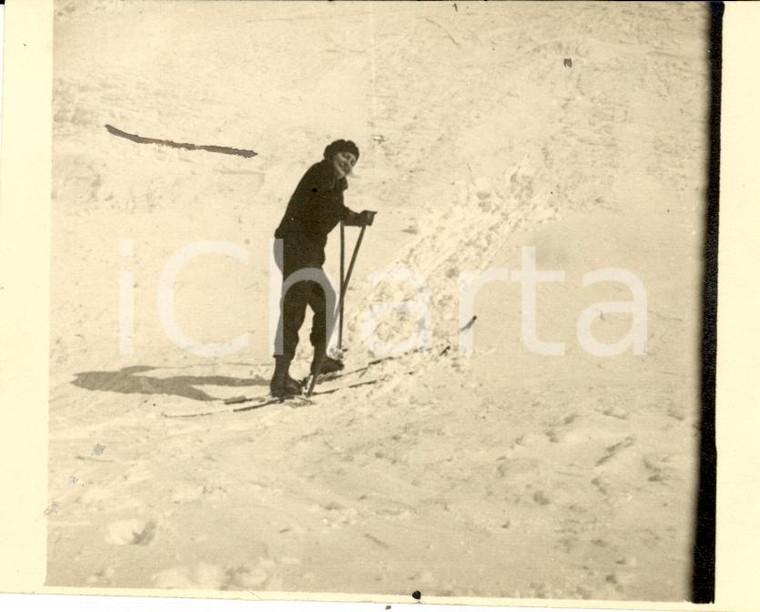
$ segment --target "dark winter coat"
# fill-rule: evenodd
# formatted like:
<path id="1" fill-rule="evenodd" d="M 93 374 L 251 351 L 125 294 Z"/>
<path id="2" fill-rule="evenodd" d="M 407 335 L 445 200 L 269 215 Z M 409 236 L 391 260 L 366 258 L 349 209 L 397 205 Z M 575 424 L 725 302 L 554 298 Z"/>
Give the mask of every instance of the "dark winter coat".
<path id="1" fill-rule="evenodd" d="M 275 232 L 275 238 L 284 239 L 286 275 L 295 270 L 306 267 L 321 267 L 325 260 L 324 250 L 329 232 L 342 220 L 347 225 L 362 225 L 362 216 L 344 206 L 343 193 L 349 186 L 345 178 L 337 179 L 334 167 L 328 160 L 323 160 L 310 167 L 298 184 L 289 202 L 282 220 Z"/>

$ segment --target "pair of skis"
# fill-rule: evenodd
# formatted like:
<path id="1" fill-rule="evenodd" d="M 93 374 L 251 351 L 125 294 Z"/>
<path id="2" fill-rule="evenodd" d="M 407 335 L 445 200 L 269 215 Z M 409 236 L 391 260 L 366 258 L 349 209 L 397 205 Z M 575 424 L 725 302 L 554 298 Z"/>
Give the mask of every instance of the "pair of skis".
<path id="1" fill-rule="evenodd" d="M 168 418 L 186 418 L 228 413 L 246 412 L 277 404 L 285 404 L 295 407 L 311 405 L 317 403 L 309 396 L 296 396 L 285 398 L 280 398 L 269 395 L 263 395 L 256 397 L 235 397 L 222 400 L 215 400 L 205 403 L 202 408 L 161 413 Z M 364 375 L 374 367 L 380 364 L 399 359 L 405 356 L 418 351 L 418 349 L 414 349 L 397 355 L 391 355 L 369 361 L 364 365 L 350 370 L 346 370 L 327 375 L 319 380 L 323 383 L 327 383 L 347 377 L 357 375 L 358 380 L 345 384 L 341 384 L 335 387 L 314 391 L 311 396 L 318 396 L 329 395 L 349 389 L 374 385 L 397 375 L 409 375 L 414 374 L 416 370 L 405 370 L 401 372 L 393 372 L 367 379 L 363 379 Z M 451 347 L 448 343 L 442 350 L 437 351 L 438 356 L 444 356 L 448 354 Z M 474 322 L 475 316 L 468 325 Z"/>
<path id="2" fill-rule="evenodd" d="M 216 415 L 216 414 L 246 412 L 277 404 L 285 404 L 295 407 L 299 407 L 316 404 L 315 400 L 310 396 L 305 395 L 281 398 L 268 395 L 263 395 L 256 397 L 236 397 L 223 400 L 215 400 L 206 403 L 201 407 L 188 410 L 170 411 L 163 411 L 163 416 L 167 418 L 185 418 Z M 364 366 L 347 371 L 333 374 L 319 381 L 328 383 L 349 376 L 359 374 L 359 380 L 329 388 L 313 391 L 311 395 L 316 396 L 328 395 L 348 389 L 374 385 L 389 378 L 392 374 L 388 374 L 365 380 L 361 377 L 373 366 L 388 360 L 395 359 L 394 356 L 373 360 Z M 414 371 L 408 371 L 403 374 L 410 374 Z"/>

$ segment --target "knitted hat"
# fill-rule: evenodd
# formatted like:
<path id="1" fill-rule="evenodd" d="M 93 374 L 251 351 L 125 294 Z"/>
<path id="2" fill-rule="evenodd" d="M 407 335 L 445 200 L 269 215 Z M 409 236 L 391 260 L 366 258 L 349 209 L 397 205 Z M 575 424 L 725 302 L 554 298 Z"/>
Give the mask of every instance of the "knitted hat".
<path id="1" fill-rule="evenodd" d="M 327 146 L 324 151 L 324 158 L 328 159 L 337 153 L 344 152 L 353 154 L 358 161 L 359 155 L 359 150 L 356 144 L 350 140 L 339 139 L 339 140 L 334 141 Z"/>

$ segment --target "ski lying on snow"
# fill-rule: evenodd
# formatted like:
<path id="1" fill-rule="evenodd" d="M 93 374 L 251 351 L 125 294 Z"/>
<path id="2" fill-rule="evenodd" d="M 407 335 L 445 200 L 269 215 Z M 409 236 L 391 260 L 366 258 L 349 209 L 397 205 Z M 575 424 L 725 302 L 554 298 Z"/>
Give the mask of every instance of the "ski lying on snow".
<path id="1" fill-rule="evenodd" d="M 169 412 L 167 411 L 162 412 L 163 416 L 169 418 L 203 416 L 239 411 L 250 410 L 280 403 L 294 405 L 304 405 L 314 402 L 303 396 L 297 396 L 286 398 L 273 397 L 269 393 L 252 397 L 244 396 L 238 396 L 222 399 L 216 399 L 205 402 L 202 408 Z M 337 372 L 319 378 L 319 383 L 331 382 L 352 374 L 362 374 L 367 371 L 370 366 L 386 359 L 380 359 L 359 368 Z M 316 395 L 325 391 L 319 391 L 311 395 Z M 363 383 L 373 381 L 362 381 Z"/>
<path id="2" fill-rule="evenodd" d="M 416 349 L 396 355 L 392 355 L 372 360 L 362 366 L 346 370 L 346 369 L 331 373 L 319 376 L 317 383 L 322 384 L 331 382 L 352 375 L 358 374 L 360 378 L 373 366 L 386 362 L 398 359 L 418 350 Z M 236 396 L 222 400 L 211 400 L 216 403 L 221 401 L 225 404 L 236 404 L 249 403 L 273 399 L 269 394 L 255 397 Z M 310 381 L 311 376 L 307 376 L 300 380 L 303 387 L 307 387 Z M 446 354 L 450 348 L 448 344 L 439 354 L 441 356 Z M 316 395 L 321 392 L 316 391 L 311 395 Z M 327 392 L 323 391 L 320 393 L 324 394 Z"/>
<path id="3" fill-rule="evenodd" d="M 214 400 L 205 403 L 202 409 L 169 412 L 163 411 L 162 415 L 167 418 L 180 418 L 204 416 L 227 413 L 249 411 L 275 404 L 287 404 L 293 406 L 303 406 L 315 403 L 312 399 L 304 396 L 296 396 L 288 398 L 278 398 L 268 394 L 255 397 L 238 396 L 221 400 Z M 358 368 L 340 371 L 319 377 L 318 384 L 331 382 L 358 373 L 360 378 L 373 366 L 389 361 L 396 360 L 418 350 L 414 349 L 403 353 L 375 359 Z M 387 379 L 394 374 L 388 374 L 374 379 L 363 380 L 327 389 L 316 390 L 311 397 L 331 394 L 341 390 L 374 384 Z M 448 343 L 442 350 L 437 351 L 439 356 L 443 356 L 447 354 L 451 347 Z M 473 317 L 466 327 L 471 326 L 476 317 Z M 412 374 L 415 370 L 410 370 L 400 374 Z M 310 377 L 306 377 L 304 384 L 308 383 Z"/>
<path id="4" fill-rule="evenodd" d="M 395 355 L 391 355 L 375 359 L 370 361 L 363 366 L 348 370 L 343 370 L 328 374 L 319 376 L 317 383 L 319 384 L 332 381 L 347 376 L 358 374 L 361 376 L 365 373 L 373 366 L 386 362 L 396 360 L 415 352 L 419 352 L 417 348 Z M 443 349 L 438 352 L 439 357 L 447 354 L 451 347 L 450 345 L 446 345 Z M 301 381 L 304 387 L 310 383 L 311 376 L 307 376 Z M 235 401 L 236 402 L 247 401 L 240 398 L 232 398 L 229 402 Z M 475 316 L 466 327 L 471 326 Z M 319 394 L 316 390 L 312 395 Z"/>
<path id="5" fill-rule="evenodd" d="M 286 398 L 267 396 L 260 398 L 255 398 L 242 402 L 242 406 L 237 403 L 230 403 L 205 407 L 197 410 L 170 413 L 165 411 L 161 414 L 167 418 L 186 418 L 228 413 L 244 412 L 258 409 L 275 404 L 285 404 L 295 407 L 300 407 L 318 403 L 311 398 L 316 396 L 327 395 L 348 389 L 371 385 L 388 379 L 392 376 L 388 374 L 374 379 L 360 381 L 322 390 L 316 390 L 309 399 L 303 396 L 297 396 Z M 407 371 L 400 374 L 413 374 L 415 371 Z"/>
<path id="6" fill-rule="evenodd" d="M 201 408 L 179 411 L 170 412 L 164 411 L 161 415 L 167 418 L 179 418 L 196 417 L 235 412 L 246 410 L 252 410 L 274 404 L 288 404 L 294 406 L 302 406 L 312 404 L 315 402 L 301 396 L 297 396 L 286 398 L 273 397 L 268 395 L 260 398 L 251 398 L 245 401 L 245 405 L 241 406 L 236 403 L 231 404 L 222 402 L 210 405 L 207 403 Z"/>

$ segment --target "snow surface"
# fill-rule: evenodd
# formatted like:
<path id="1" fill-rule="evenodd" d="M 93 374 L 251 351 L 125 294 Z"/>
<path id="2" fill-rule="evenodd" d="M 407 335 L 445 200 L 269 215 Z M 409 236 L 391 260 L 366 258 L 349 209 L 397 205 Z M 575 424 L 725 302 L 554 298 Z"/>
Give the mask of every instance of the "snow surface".
<path id="1" fill-rule="evenodd" d="M 699 420 L 699 318 L 707 137 L 707 7 L 699 4 L 509 3 L 334 3 L 120 2 L 68 0 L 56 3 L 48 585 L 184 588 L 466 596 L 628 600 L 688 599 Z M 265 394 L 271 370 L 269 301 L 271 237 L 296 182 L 331 139 L 355 139 L 362 153 L 346 197 L 350 208 L 380 211 L 365 238 L 346 302 L 346 366 L 360 367 L 373 357 L 362 330 L 372 305 L 430 296 L 432 349 L 373 366 L 365 376 L 384 381 L 316 398 L 315 404 L 187 419 L 166 419 L 162 412 L 204 406 L 209 398 Z M 626 268 L 642 279 L 648 298 L 648 354 L 594 357 L 576 339 L 576 320 L 591 303 L 631 299 L 629 289 L 615 282 L 583 287 L 583 274 L 607 267 Z M 519 283 L 485 284 L 475 299 L 472 356 L 459 355 L 459 275 L 495 268 L 520 269 L 522 247 L 534 247 L 540 270 L 564 270 L 565 281 L 538 286 L 538 338 L 567 345 L 563 356 L 534 355 L 521 340 Z M 177 322 L 198 343 L 222 342 L 247 333 L 247 347 L 234 354 L 205 358 L 175 346 L 159 318 L 158 287 L 164 268 L 177 250 L 200 241 L 228 241 L 247 251 L 248 263 L 220 255 L 197 257 L 180 271 L 174 295 Z M 252 159 L 134 143 L 107 133 L 104 124 L 147 137 L 256 150 Z M 423 332 L 413 312 L 378 315 L 376 340 L 398 343 Z M 135 291 L 133 353 L 120 354 L 120 277 Z M 594 337 L 610 344 L 626 334 L 631 319 L 612 315 L 594 322 Z M 294 373 L 305 376 L 310 358 L 306 320 Z M 387 271 L 409 269 L 427 286 L 427 295 Z M 327 272 L 338 278 L 338 231 L 330 238 Z M 347 229 L 350 248 L 358 233 Z"/>

